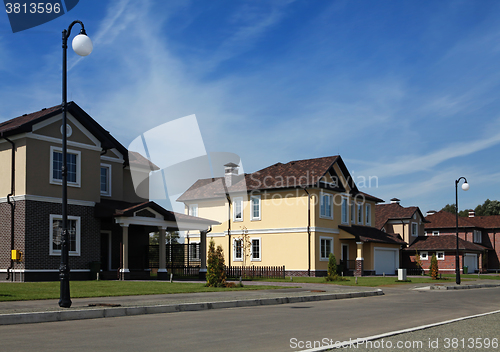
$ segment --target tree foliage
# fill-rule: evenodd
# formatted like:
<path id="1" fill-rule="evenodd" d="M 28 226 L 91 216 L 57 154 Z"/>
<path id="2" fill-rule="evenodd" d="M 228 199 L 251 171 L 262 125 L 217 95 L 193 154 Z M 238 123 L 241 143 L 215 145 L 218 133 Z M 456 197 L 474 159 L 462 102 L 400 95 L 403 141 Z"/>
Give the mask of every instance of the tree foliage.
<path id="1" fill-rule="evenodd" d="M 336 260 L 335 256 L 331 253 L 329 255 L 328 269 L 326 279 L 328 281 L 337 281 L 338 279 L 337 267 Z"/>
<path id="2" fill-rule="evenodd" d="M 477 205 L 474 211 L 476 216 L 481 216 L 500 215 L 500 201 L 494 200 L 492 201 L 488 199 L 481 205 Z M 455 214 L 456 206 L 455 204 L 448 204 L 440 210 L 445 211 Z M 474 209 L 464 209 L 466 210 L 459 211 L 458 215 L 462 217 L 469 217 L 469 211 L 471 211 Z"/>
<path id="3" fill-rule="evenodd" d="M 455 214 L 456 209 L 456 205 L 454 203 L 452 204 L 448 204 L 444 207 L 440 210 L 442 211 L 445 211 L 450 213 Z M 465 210 L 459 211 L 458 215 L 461 217 L 468 217 L 469 215 L 469 209 L 467 209 Z"/>
<path id="4" fill-rule="evenodd" d="M 166 233 L 166 243 L 169 244 L 179 244 L 180 234 L 176 231 L 170 231 Z M 160 233 L 158 232 L 151 232 L 149 238 L 149 244 L 152 245 L 158 245 L 159 243 L 159 239 Z"/>
<path id="5" fill-rule="evenodd" d="M 439 273 L 438 263 L 437 258 L 435 252 L 432 256 L 431 261 L 430 268 L 430 275 L 433 280 L 434 280 L 438 279 Z"/>
<path id="6" fill-rule="evenodd" d="M 209 245 L 207 260 L 207 287 L 225 287 L 226 283 L 225 264 L 223 252 L 222 248 L 220 245 L 215 248 L 215 242 L 211 238 Z"/>

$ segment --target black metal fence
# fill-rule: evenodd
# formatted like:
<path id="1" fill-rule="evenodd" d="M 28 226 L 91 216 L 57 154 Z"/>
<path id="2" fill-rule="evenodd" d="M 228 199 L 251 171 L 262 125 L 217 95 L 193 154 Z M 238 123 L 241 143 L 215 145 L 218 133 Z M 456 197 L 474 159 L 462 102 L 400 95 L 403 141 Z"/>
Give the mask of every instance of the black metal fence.
<path id="1" fill-rule="evenodd" d="M 411 276 L 418 275 L 423 275 L 425 274 L 423 269 L 419 268 L 409 268 L 411 269 L 406 269 L 407 273 L 407 275 L 413 275 Z"/>
<path id="2" fill-rule="evenodd" d="M 226 277 L 229 278 L 236 279 L 240 277 L 245 278 L 285 278 L 285 266 L 233 266 L 231 267 L 225 267 Z"/>
<path id="3" fill-rule="evenodd" d="M 177 276 L 198 276 L 201 263 L 200 256 L 200 243 L 194 243 L 192 244 L 166 244 L 166 269 L 171 273 Z M 149 269 L 159 269 L 159 245 L 149 245 L 149 251 L 148 255 L 149 261 Z"/>

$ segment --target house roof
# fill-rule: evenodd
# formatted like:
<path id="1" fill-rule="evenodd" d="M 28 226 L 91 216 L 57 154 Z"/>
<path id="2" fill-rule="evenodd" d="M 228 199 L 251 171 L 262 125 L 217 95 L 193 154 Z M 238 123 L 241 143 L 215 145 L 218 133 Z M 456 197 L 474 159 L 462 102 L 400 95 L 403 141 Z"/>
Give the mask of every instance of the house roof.
<path id="1" fill-rule="evenodd" d="M 500 215 L 493 215 L 489 216 L 477 216 L 465 218 L 471 223 L 476 225 L 476 226 L 488 229 L 500 228 Z"/>
<path id="2" fill-rule="evenodd" d="M 72 101 L 67 104 L 67 111 L 95 136 L 101 143 L 102 149 L 111 149 L 116 148 L 124 157 L 128 163 L 128 156 L 127 149 L 89 115 L 74 102 Z M 22 133 L 31 132 L 34 125 L 54 116 L 62 114 L 62 105 L 57 105 L 52 107 L 43 109 L 33 113 L 23 115 L 4 122 L 0 123 L 0 134 L 3 138 Z"/>
<path id="3" fill-rule="evenodd" d="M 425 223 L 426 221 L 424 217 L 419 208 L 415 206 L 405 207 L 395 203 L 389 204 L 377 204 L 375 208 L 376 223 L 375 227 L 381 230 L 388 220 L 407 219 L 411 219 L 416 212 L 418 212 Z"/>
<path id="4" fill-rule="evenodd" d="M 425 219 L 429 222 L 425 224 L 425 229 L 451 228 L 456 228 L 456 215 L 445 211 L 440 211 L 430 215 L 428 215 Z M 458 216 L 458 226 L 462 228 L 469 228 L 477 227 L 479 226 L 469 220 L 474 218 L 466 218 Z"/>
<path id="5" fill-rule="evenodd" d="M 407 248 L 404 250 L 440 250 L 449 251 L 456 250 L 456 235 L 446 235 L 442 236 L 420 236 Z M 459 250 L 464 251 L 484 251 L 486 247 L 481 246 L 465 240 L 459 238 Z"/>
<path id="6" fill-rule="evenodd" d="M 356 241 L 367 242 L 371 242 L 386 243 L 403 245 L 405 243 L 399 235 L 386 233 L 377 229 L 373 227 L 354 225 L 349 226 L 339 225 L 339 229 L 343 230 L 356 237 Z"/>
<path id="7" fill-rule="evenodd" d="M 291 161 L 285 164 L 280 162 L 250 174 L 241 175 L 236 178 L 237 182 L 226 190 L 229 192 L 256 191 L 310 187 L 322 187 L 341 192 L 346 190 L 341 184 L 333 185 L 324 184 L 319 182 L 322 177 L 329 173 L 338 178 L 332 166 L 336 163 L 348 181 L 353 193 L 358 194 L 362 194 L 367 198 L 376 202 L 381 202 L 382 200 L 362 192 L 358 191 L 347 169 L 340 156 L 335 156 Z M 226 193 L 225 188 L 226 186 L 224 177 L 201 179 L 196 182 L 182 195 L 178 199 L 178 201 L 223 197 Z"/>

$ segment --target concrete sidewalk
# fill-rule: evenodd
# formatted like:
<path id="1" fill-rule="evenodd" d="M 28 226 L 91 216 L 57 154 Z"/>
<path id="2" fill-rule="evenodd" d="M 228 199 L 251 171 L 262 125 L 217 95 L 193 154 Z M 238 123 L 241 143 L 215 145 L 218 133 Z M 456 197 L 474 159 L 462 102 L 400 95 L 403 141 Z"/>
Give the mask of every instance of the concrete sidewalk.
<path id="1" fill-rule="evenodd" d="M 384 295 L 381 289 L 365 287 L 340 286 L 328 284 L 277 283 L 257 282 L 244 282 L 244 285 L 262 285 L 283 286 L 282 289 L 198 293 L 128 296 L 85 298 L 78 298 L 72 299 L 72 308 L 60 308 L 57 300 L 14 301 L 0 302 L 0 325 L 32 323 L 113 317 L 145 314 L 168 313 L 214 309 L 294 303 Z M 170 282 L 165 282 L 166 286 Z"/>

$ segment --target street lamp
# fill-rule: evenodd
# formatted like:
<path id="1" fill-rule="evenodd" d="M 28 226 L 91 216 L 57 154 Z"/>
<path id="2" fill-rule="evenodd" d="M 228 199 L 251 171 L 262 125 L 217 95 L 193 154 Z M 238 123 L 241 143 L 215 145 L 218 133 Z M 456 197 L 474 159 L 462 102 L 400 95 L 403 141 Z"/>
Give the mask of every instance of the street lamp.
<path id="1" fill-rule="evenodd" d="M 458 185 L 461 179 L 465 180 L 464 181 L 462 185 L 462 189 L 465 191 L 469 190 L 469 183 L 468 185 L 467 180 L 465 177 L 461 177 L 455 181 L 456 201 L 455 206 L 456 204 L 455 214 L 456 212 L 456 264 L 455 262 L 456 270 L 456 285 L 460 285 L 461 281 L 460 277 L 459 258 L 459 245 L 458 224 Z"/>
<path id="2" fill-rule="evenodd" d="M 62 35 L 63 60 L 62 75 L 62 143 L 62 221 L 61 254 L 61 261 L 59 269 L 60 285 L 60 295 L 59 306 L 66 308 L 71 307 L 70 291 L 69 286 L 70 271 L 69 267 L 68 228 L 67 205 L 67 119 L 66 115 L 67 109 L 67 42 L 73 26 L 78 23 L 81 25 L 81 32 L 73 39 L 72 44 L 73 49 L 79 56 L 87 56 L 92 52 L 93 46 L 91 40 L 86 34 L 83 23 L 77 20 L 71 23 L 67 30 L 63 30 Z"/>

